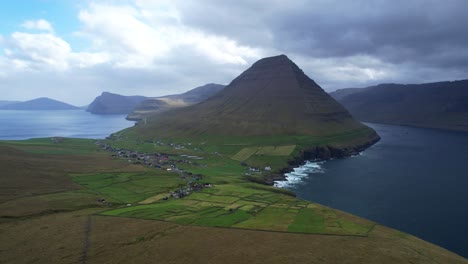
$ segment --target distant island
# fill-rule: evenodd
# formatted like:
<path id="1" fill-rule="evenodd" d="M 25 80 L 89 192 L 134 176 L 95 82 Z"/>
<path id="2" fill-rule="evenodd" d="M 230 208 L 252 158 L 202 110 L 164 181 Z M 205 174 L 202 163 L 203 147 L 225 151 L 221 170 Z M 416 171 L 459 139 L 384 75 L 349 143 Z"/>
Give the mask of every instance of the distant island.
<path id="1" fill-rule="evenodd" d="M 226 86 L 224 85 L 211 83 L 198 87 L 194 88 L 185 93 L 163 96 L 161 97 L 149 98 L 138 104 L 133 110 L 127 117 L 128 120 L 132 120 L 137 121 L 143 119 L 143 118 L 153 114 L 166 111 L 172 109 L 184 107 L 192 105 L 200 102 L 214 95 L 222 90 Z"/>
<path id="2" fill-rule="evenodd" d="M 70 110 L 79 109 L 81 108 L 66 103 L 45 97 L 35 99 L 31 100 L 22 102 L 16 102 L 8 103 L 8 101 L 0 101 L 0 110 Z"/>
<path id="3" fill-rule="evenodd" d="M 100 96 L 96 97 L 92 103 L 85 110 L 93 114 L 105 115 L 110 114 L 128 114 L 127 119 L 135 121 L 141 120 L 145 117 L 152 114 L 165 111 L 172 109 L 189 106 L 202 101 L 208 98 L 223 89 L 224 85 L 210 83 L 190 90 L 187 92 L 180 94 L 176 94 L 158 97 L 134 96 L 128 96 L 107 92 L 103 92 Z"/>
<path id="4" fill-rule="evenodd" d="M 463 131 L 468 131 L 468 80 L 461 80 L 457 81 L 450 81 L 420 84 L 382 84 L 365 88 L 354 88 L 340 89 L 329 94 L 333 97 L 349 110 L 354 117 L 361 121 L 368 122 L 392 124 L 444 129 Z"/>
<path id="5" fill-rule="evenodd" d="M 93 114 L 103 114 L 101 115 L 110 114 L 127 114 L 131 112 L 133 108 L 148 97 L 142 96 L 126 96 L 112 93 L 108 92 L 103 92 L 100 96 L 96 97 L 94 101 L 87 107 L 86 111 L 87 111 Z"/>
<path id="6" fill-rule="evenodd" d="M 4 100 L 0 100 L 0 107 L 1 107 L 17 103 L 20 103 L 20 101 L 12 101 Z"/>

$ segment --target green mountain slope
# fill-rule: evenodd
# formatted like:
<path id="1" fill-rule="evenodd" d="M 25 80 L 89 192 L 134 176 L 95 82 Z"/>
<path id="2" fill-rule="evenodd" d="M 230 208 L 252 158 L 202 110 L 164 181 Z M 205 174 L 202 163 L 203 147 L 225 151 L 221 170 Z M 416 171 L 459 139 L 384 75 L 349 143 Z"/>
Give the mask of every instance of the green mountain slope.
<path id="1" fill-rule="evenodd" d="M 261 59 L 234 80 L 221 92 L 199 104 L 152 116 L 148 121 L 148 125 L 139 129 L 143 134 L 154 133 L 161 135 L 190 135 L 215 134 L 239 136 L 280 135 L 303 135 L 324 136 L 362 129 L 363 125 L 352 118 L 345 108 L 338 103 L 325 92 L 285 55 Z"/>
<path id="2" fill-rule="evenodd" d="M 329 93 L 341 103 L 351 112 L 353 116 L 362 121 L 370 122 L 394 124 L 468 131 L 468 80 L 460 80 L 460 81 L 405 85 L 399 84 L 383 84 L 360 89 L 344 89 Z"/>
<path id="3" fill-rule="evenodd" d="M 141 120 L 145 117 L 157 113 L 163 112 L 172 109 L 184 107 L 192 105 L 200 102 L 212 96 L 222 90 L 225 86 L 223 85 L 210 83 L 190 90 L 184 93 L 154 98 L 149 98 L 145 100 L 138 104 L 135 108 L 127 117 L 127 119 L 136 121 Z"/>

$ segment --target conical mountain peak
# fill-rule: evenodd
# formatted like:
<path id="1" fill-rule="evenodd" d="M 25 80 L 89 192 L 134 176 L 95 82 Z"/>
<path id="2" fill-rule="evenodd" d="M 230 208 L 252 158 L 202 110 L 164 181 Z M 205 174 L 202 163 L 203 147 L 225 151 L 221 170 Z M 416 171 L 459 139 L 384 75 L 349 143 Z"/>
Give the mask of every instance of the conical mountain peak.
<path id="1" fill-rule="evenodd" d="M 331 132 L 338 133 L 363 127 L 360 123 L 354 120 L 346 110 L 325 92 L 292 61 L 285 54 L 262 59 L 258 61 L 236 78 L 222 91 L 205 101 L 193 106 L 154 116 L 149 125 L 155 133 L 164 134 L 211 134 L 234 135 L 325 135 Z"/>
<path id="2" fill-rule="evenodd" d="M 298 75 L 304 74 L 294 62 L 289 59 L 286 55 L 278 55 L 280 56 L 269 57 L 261 59 L 253 64 L 251 67 L 234 80 L 234 82 L 241 80 L 245 81 L 250 80 L 269 79 L 294 78 Z"/>

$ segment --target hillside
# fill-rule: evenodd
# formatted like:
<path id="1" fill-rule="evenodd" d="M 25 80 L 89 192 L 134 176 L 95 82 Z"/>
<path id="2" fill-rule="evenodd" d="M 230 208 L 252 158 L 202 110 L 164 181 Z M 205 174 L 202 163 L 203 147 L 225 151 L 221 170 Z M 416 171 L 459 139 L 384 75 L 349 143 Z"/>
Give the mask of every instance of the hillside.
<path id="1" fill-rule="evenodd" d="M 135 106 L 147 98 L 143 96 L 126 96 L 107 92 L 103 92 L 100 96 L 96 97 L 94 101 L 87 107 L 87 111 L 93 114 L 128 114 L 133 110 Z"/>
<path id="2" fill-rule="evenodd" d="M 125 146 L 141 153 L 146 149 L 152 153 L 167 153 L 169 160 L 161 159 L 162 167 L 173 164 L 184 170 L 182 178 L 178 172 L 144 165 L 135 158 L 111 156 L 112 152 L 102 149 L 94 140 L 45 138 L 13 142 L 0 142 L 0 170 L 4 176 L 0 189 L 0 249 L 3 263 L 153 263 L 155 259 L 160 263 L 380 263 L 468 263 L 463 257 L 412 236 L 367 220 L 316 203 L 297 199 L 288 191 L 244 181 L 240 176 L 247 168 L 225 155 L 215 155 L 209 147 L 204 151 L 184 150 L 184 154 L 201 156 L 205 159 L 189 163 L 182 161 L 179 150 L 144 142 L 121 141 Z M 190 183 L 202 184 L 212 182 L 212 187 L 200 189 L 182 198 L 173 198 L 171 193 Z M 204 175 L 202 179 L 194 180 L 187 172 Z"/>
<path id="3" fill-rule="evenodd" d="M 48 98 L 42 97 L 43 98 L 39 98 L 23 102 L 21 102 L 13 103 L 1 106 L 0 107 L 1 110 L 66 110 L 79 109 L 78 107 L 62 102 Z"/>
<path id="4" fill-rule="evenodd" d="M 147 116 L 160 112 L 163 112 L 172 109 L 189 106 L 200 102 L 212 96 L 222 90 L 225 86 L 223 85 L 210 83 L 193 89 L 185 93 L 165 96 L 154 98 L 149 98 L 143 101 L 135 107 L 135 108 L 127 117 L 127 119 L 137 121 L 142 119 Z"/>
<path id="5" fill-rule="evenodd" d="M 324 91 L 285 55 L 260 59 L 234 80 L 219 93 L 200 103 L 190 106 L 154 114 L 133 127 L 114 134 L 110 137 L 115 140 L 129 139 L 142 140 L 153 142 L 164 140 L 186 144 L 200 144 L 222 152 L 228 150 L 233 159 L 255 167 L 274 166 L 272 173 L 249 179 L 252 181 L 272 184 L 274 180 L 284 178 L 283 172 L 306 160 L 348 156 L 360 152 L 380 139 L 375 131 L 352 118 L 348 111 Z"/>
<path id="6" fill-rule="evenodd" d="M 184 93 L 165 96 L 161 98 L 166 98 L 183 100 L 190 103 L 197 103 L 202 101 L 210 97 L 224 89 L 225 85 L 217 84 L 213 83 L 209 83 L 192 89 Z"/>
<path id="7" fill-rule="evenodd" d="M 195 135 L 206 134 L 216 134 L 236 136 L 283 135 L 300 135 L 323 136 L 361 129 L 363 125 L 352 118 L 345 108 L 344 108 L 325 92 L 285 55 L 281 55 L 260 60 L 234 80 L 222 91 L 202 103 L 188 107 L 152 116 L 150 124 L 146 127 L 140 127 L 141 131 L 157 131 L 158 135 L 171 134 Z"/>
<path id="8" fill-rule="evenodd" d="M 468 80 L 459 80 L 461 81 L 428 83 L 422 84 L 383 84 L 360 89 L 350 89 L 338 90 L 330 94 L 347 108 L 353 116 L 361 121 L 369 122 L 416 126 L 464 131 L 468 131 Z"/>

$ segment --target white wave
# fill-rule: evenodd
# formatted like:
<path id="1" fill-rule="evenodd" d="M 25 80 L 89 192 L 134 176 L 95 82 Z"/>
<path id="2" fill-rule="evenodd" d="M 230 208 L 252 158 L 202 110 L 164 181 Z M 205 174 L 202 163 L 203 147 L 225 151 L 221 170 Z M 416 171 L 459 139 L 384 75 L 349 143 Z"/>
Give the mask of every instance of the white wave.
<path id="1" fill-rule="evenodd" d="M 325 172 L 321 165 L 324 162 L 313 162 L 307 161 L 305 164 L 297 168 L 294 168 L 292 172 L 286 173 L 284 174 L 285 178 L 285 180 L 277 181 L 273 182 L 275 187 L 283 188 L 292 186 L 298 184 L 303 181 L 302 180 L 302 179 L 309 176 L 309 174 L 314 173 L 323 173 Z"/>
<path id="2" fill-rule="evenodd" d="M 356 154 L 350 156 L 352 157 L 356 157 L 363 156 L 364 155 L 364 151 L 362 151 Z"/>

